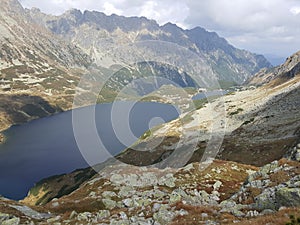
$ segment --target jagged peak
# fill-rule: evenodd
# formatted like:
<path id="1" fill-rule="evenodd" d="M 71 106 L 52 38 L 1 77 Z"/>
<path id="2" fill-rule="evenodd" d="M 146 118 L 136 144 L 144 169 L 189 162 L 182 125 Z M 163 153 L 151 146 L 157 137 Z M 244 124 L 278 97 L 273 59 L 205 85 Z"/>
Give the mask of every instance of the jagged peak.
<path id="1" fill-rule="evenodd" d="M 82 14 L 81 10 L 74 8 L 72 8 L 68 10 L 64 13 L 62 14 L 65 15 L 83 15 L 83 12 Z"/>

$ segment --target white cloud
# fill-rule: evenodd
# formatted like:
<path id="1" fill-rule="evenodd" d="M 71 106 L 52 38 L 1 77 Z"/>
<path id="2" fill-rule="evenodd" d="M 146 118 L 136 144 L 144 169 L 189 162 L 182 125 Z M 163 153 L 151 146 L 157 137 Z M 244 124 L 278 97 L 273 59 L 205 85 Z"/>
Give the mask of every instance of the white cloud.
<path id="1" fill-rule="evenodd" d="M 280 55 L 285 57 L 300 49 L 300 5 L 299 0 L 229 0 L 124 0 L 49 0 L 45 1 L 35 0 L 20 0 L 23 5 L 29 8 L 33 6 L 40 8 L 42 11 L 54 14 L 61 14 L 66 10 L 72 8 L 77 8 L 83 10 L 98 10 L 110 14 L 114 13 L 119 15 L 132 16 L 145 16 L 151 19 L 157 20 L 159 24 L 163 24 L 167 22 L 171 22 L 181 26 L 191 28 L 196 26 L 200 26 L 212 31 L 216 31 L 219 35 L 223 36 L 231 42 L 235 46 L 260 53 L 264 53 Z"/>
<path id="2" fill-rule="evenodd" d="M 300 14 L 300 6 L 294 6 L 296 7 L 292 7 L 290 10 L 291 13 L 295 15 L 296 15 Z"/>
<path id="3" fill-rule="evenodd" d="M 104 10 L 103 11 L 103 12 L 108 15 L 114 14 L 121 15 L 123 11 L 116 8 L 113 4 L 106 2 L 103 5 Z"/>

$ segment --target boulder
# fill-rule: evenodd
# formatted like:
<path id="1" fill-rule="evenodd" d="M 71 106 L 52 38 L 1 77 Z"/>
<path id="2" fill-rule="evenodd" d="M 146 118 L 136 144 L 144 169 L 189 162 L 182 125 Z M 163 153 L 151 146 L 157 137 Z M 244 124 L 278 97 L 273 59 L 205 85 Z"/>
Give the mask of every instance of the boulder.
<path id="1" fill-rule="evenodd" d="M 114 201 L 110 199 L 102 199 L 102 201 L 106 208 L 110 210 L 116 207 L 117 204 L 116 201 Z"/>
<path id="2" fill-rule="evenodd" d="M 166 175 L 160 178 L 158 182 L 159 184 L 159 185 L 163 186 L 164 185 L 168 187 L 173 188 L 175 187 L 175 183 L 176 179 L 177 178 L 173 177 L 173 174 L 166 174 Z"/>
<path id="3" fill-rule="evenodd" d="M 158 212 L 154 213 L 153 218 L 156 221 L 161 224 L 168 224 L 173 220 L 176 215 L 174 212 L 167 210 L 161 210 L 163 209 L 159 210 Z"/>
<path id="4" fill-rule="evenodd" d="M 266 189 L 259 195 L 255 197 L 255 205 L 254 203 L 256 209 L 262 210 L 267 209 L 276 210 L 275 197 L 275 188 L 270 188 Z"/>
<path id="5" fill-rule="evenodd" d="M 296 207 L 300 206 L 300 188 L 292 188 L 284 187 L 286 188 L 281 188 L 276 191 L 275 196 L 275 201 L 277 204 L 277 208 L 281 207 L 282 206 L 292 207 Z"/>
<path id="6" fill-rule="evenodd" d="M 15 217 L 10 219 L 9 219 L 2 222 L 1 224 L 4 225 L 16 225 L 20 224 L 20 218 Z"/>
<path id="7" fill-rule="evenodd" d="M 100 210 L 97 214 L 96 216 L 98 221 L 106 218 L 110 217 L 110 211 L 108 210 Z"/>

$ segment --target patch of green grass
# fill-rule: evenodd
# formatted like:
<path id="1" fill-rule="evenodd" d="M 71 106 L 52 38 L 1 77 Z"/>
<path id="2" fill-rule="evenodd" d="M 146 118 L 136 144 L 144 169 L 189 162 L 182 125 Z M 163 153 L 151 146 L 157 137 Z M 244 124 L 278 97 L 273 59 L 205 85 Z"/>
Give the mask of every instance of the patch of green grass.
<path id="1" fill-rule="evenodd" d="M 152 133 L 151 130 L 149 130 L 145 132 L 140 138 L 141 140 L 145 140 L 146 138 L 150 137 Z"/>
<path id="2" fill-rule="evenodd" d="M 244 122 L 243 125 L 246 125 L 253 122 L 255 118 L 251 118 L 251 119 Z"/>
<path id="3" fill-rule="evenodd" d="M 49 202 L 49 195 L 53 192 L 51 191 L 47 192 L 42 198 L 38 199 L 38 201 L 34 204 L 38 206 L 39 205 L 43 205 Z"/>
<path id="4" fill-rule="evenodd" d="M 241 108 L 239 108 L 235 111 L 230 113 L 229 115 L 232 115 L 230 116 L 238 114 L 243 111 L 245 111 Z"/>
<path id="5" fill-rule="evenodd" d="M 219 84 L 222 89 L 226 89 L 231 88 L 238 85 L 237 84 L 237 83 L 233 81 L 219 80 Z"/>
<path id="6" fill-rule="evenodd" d="M 206 99 L 193 100 L 193 101 L 195 108 L 195 109 L 199 109 L 203 107 L 207 102 L 208 104 L 208 100 L 205 98 Z"/>
<path id="7" fill-rule="evenodd" d="M 194 120 L 193 116 L 192 118 L 192 113 L 190 113 L 186 115 L 182 118 L 180 120 L 181 123 L 184 124 L 188 123 Z"/>

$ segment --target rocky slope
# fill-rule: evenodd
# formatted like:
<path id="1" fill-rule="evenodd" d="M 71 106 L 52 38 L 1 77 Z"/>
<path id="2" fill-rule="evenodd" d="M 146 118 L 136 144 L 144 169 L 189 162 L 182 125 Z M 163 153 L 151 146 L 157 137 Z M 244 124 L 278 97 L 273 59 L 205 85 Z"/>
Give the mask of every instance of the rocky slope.
<path id="1" fill-rule="evenodd" d="M 71 10 L 60 16 L 51 16 L 43 14 L 37 9 L 33 9 L 27 12 L 38 22 L 46 27 L 54 33 L 76 44 L 86 51 L 100 65 L 104 67 L 108 67 L 114 62 L 125 62 L 129 64 L 132 62 L 141 62 L 142 60 L 151 61 L 165 62 L 168 57 L 175 57 L 177 56 L 164 55 L 164 51 L 168 51 L 169 46 L 160 47 L 160 56 L 156 56 L 154 61 L 152 56 L 157 50 L 157 45 L 150 46 L 149 43 L 173 43 L 172 49 L 178 46 L 186 48 L 194 54 L 208 66 L 212 71 L 205 76 L 213 76 L 220 80 L 233 83 L 240 83 L 244 81 L 261 68 L 271 66 L 269 62 L 262 56 L 253 54 L 244 50 L 237 49 L 230 45 L 225 39 L 221 38 L 214 32 L 209 32 L 202 28 L 198 27 L 191 30 L 184 30 L 171 23 L 160 26 L 153 20 L 149 20 L 144 17 L 126 17 L 114 15 L 108 16 L 102 13 L 86 11 L 83 13 L 78 10 Z M 182 60 L 189 60 L 189 57 L 183 57 Z M 148 43 L 148 48 L 144 48 Z"/>
<path id="2" fill-rule="evenodd" d="M 88 178 L 78 189 L 63 197 L 57 198 L 42 206 L 33 206 L 42 203 L 34 201 L 47 192 L 49 196 L 60 186 L 62 192 L 66 190 L 66 186 L 70 185 L 69 180 L 71 176 L 78 177 L 80 171 L 61 177 L 51 178 L 33 192 L 21 203 L 17 203 L 4 199 L 0 199 L 0 209 L 2 213 L 0 219 L 17 221 L 23 224 L 33 222 L 41 224 L 100 224 L 182 224 L 274 224 L 283 225 L 300 216 L 299 205 L 299 179 L 300 173 L 299 168 L 300 162 L 281 159 L 259 168 L 228 161 L 215 160 L 203 170 L 200 163 L 190 164 L 180 169 L 173 169 L 169 168 L 162 170 L 151 168 L 144 168 L 115 163 L 102 169 L 100 173 Z M 299 144 L 294 147 L 299 152 Z M 291 153 L 288 157 L 295 157 Z M 56 188 L 52 189 L 54 183 Z"/>
<path id="3" fill-rule="evenodd" d="M 0 47 L 0 92 L 1 98 L 0 109 L 1 121 L 0 130 L 4 130 L 13 124 L 19 123 L 23 123 L 30 120 L 52 114 L 59 111 L 69 109 L 71 106 L 75 88 L 80 76 L 92 62 L 88 55 L 76 46 L 56 37 L 46 29 L 34 22 L 33 18 L 29 17 L 17 0 L 3 0 L 0 6 L 0 38 L 1 42 Z"/>
<path id="4" fill-rule="evenodd" d="M 297 52 L 291 56 L 286 59 L 285 63 L 281 65 L 271 69 L 263 69 L 254 76 L 250 78 L 247 82 L 250 85 L 262 85 L 270 82 L 273 80 L 277 79 L 277 83 L 281 82 L 281 83 L 286 81 L 287 80 L 292 78 L 300 73 L 300 63 L 299 65 L 300 57 L 300 52 Z"/>

